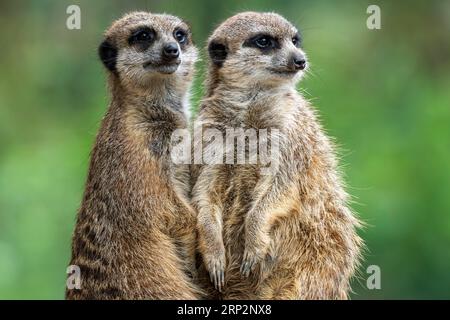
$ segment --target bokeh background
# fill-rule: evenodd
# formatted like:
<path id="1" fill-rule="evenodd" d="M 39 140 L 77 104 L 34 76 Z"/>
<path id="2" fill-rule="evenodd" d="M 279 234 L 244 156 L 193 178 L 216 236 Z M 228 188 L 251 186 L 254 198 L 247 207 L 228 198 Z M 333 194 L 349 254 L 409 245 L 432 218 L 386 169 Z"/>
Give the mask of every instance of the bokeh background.
<path id="1" fill-rule="evenodd" d="M 311 73 L 298 87 L 317 106 L 327 131 L 340 143 L 343 169 L 354 201 L 353 207 L 368 226 L 360 233 L 368 245 L 359 279 L 353 282 L 354 299 L 450 298 L 450 1 L 282 1 L 278 0 L 176 1 L 23 1 L 0 1 L 0 299 L 63 299 L 67 265 L 69 261 L 71 235 L 85 180 L 90 149 L 108 102 L 104 70 L 95 53 L 103 32 L 114 19 L 131 10 L 144 10 L 173 13 L 190 21 L 197 45 L 203 49 L 207 36 L 220 21 L 235 13 L 245 10 L 274 11 L 281 13 L 300 27 L 304 37 L 304 46 L 312 64 Z M 368 4 L 377 4 L 381 7 L 382 30 L 369 30 L 366 26 Z M 381 267 L 381 290 L 369 290 L 366 286 L 366 267 L 373 264 Z M 81 30 L 68 30 L 66 9 L 71 3 L 81 6 Z M 201 87 L 203 63 L 198 64 L 199 69 L 193 98 L 195 106 L 202 93 Z"/>

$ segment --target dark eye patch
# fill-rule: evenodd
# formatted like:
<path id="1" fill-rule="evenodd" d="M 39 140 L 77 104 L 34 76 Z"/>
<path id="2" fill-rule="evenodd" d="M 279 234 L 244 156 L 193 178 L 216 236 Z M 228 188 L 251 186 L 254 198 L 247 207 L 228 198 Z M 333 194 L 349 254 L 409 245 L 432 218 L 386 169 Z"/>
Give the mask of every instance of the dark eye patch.
<path id="1" fill-rule="evenodd" d="M 292 43 L 297 47 L 301 47 L 302 43 L 302 40 L 299 34 L 298 33 L 292 37 Z"/>
<path id="2" fill-rule="evenodd" d="M 128 43 L 131 45 L 137 45 L 142 49 L 144 49 L 148 48 L 155 38 L 156 34 L 154 30 L 148 27 L 142 27 L 132 32 L 130 38 L 129 36 Z"/>
<path id="3" fill-rule="evenodd" d="M 268 52 L 275 49 L 280 49 L 281 47 L 278 39 L 275 38 L 268 34 L 259 34 L 254 36 L 253 36 L 245 41 L 243 45 L 245 47 L 250 47 L 257 48 L 264 52 Z"/>
<path id="4" fill-rule="evenodd" d="M 178 29 L 175 29 L 173 35 L 174 37 L 182 46 L 188 44 L 188 32 L 180 28 L 176 28 Z"/>

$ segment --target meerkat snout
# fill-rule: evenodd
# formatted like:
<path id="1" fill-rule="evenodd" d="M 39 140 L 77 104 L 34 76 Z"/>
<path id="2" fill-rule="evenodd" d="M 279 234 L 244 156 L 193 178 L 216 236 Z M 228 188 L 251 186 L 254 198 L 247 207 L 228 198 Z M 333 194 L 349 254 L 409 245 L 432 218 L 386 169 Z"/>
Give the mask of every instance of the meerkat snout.
<path id="1" fill-rule="evenodd" d="M 167 44 L 166 44 L 163 49 L 163 57 L 168 61 L 170 61 L 178 58 L 179 56 L 179 51 L 177 43 L 172 42 Z"/>
<path id="2" fill-rule="evenodd" d="M 306 60 L 303 54 L 293 54 L 292 57 L 290 65 L 291 69 L 298 70 L 304 70 L 306 67 Z"/>

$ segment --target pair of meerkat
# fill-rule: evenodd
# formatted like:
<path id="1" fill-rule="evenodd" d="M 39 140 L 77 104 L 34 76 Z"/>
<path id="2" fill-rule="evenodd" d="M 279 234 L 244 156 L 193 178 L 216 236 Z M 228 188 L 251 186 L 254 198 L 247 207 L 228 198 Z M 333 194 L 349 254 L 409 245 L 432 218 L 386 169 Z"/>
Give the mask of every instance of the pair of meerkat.
<path id="1" fill-rule="evenodd" d="M 227 20 L 209 38 L 208 49 L 211 60 L 206 84 L 207 94 L 202 103 L 196 126 L 224 131 L 228 127 L 279 130 L 280 155 L 278 171 L 262 176 L 259 165 L 203 165 L 191 167 L 173 164 L 170 157 L 171 139 L 174 130 L 188 128 L 187 100 L 197 54 L 188 25 L 178 17 L 137 12 L 126 15 L 109 28 L 99 49 L 100 56 L 108 71 L 112 99 L 92 152 L 86 187 L 73 238 L 71 264 L 79 266 L 81 273 L 81 289 L 66 290 L 67 299 L 187 299 L 210 298 L 237 299 L 295 299 L 346 298 L 351 277 L 357 263 L 361 241 L 355 232 L 358 222 L 346 205 L 347 195 L 342 187 L 332 146 L 322 131 L 310 106 L 295 90 L 295 85 L 306 65 L 297 30 L 281 16 L 270 13 L 241 13 Z M 204 260 L 201 268 L 196 267 L 196 247 Z"/>

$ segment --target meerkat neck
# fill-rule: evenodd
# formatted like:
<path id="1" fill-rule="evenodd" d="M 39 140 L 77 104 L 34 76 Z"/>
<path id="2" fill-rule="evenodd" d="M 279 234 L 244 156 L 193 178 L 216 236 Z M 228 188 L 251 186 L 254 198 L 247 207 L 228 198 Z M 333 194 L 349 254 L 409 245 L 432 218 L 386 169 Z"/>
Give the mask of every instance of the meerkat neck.
<path id="1" fill-rule="evenodd" d="M 239 104 L 244 103 L 256 103 L 262 99 L 266 99 L 268 97 L 278 96 L 295 90 L 295 87 L 291 85 L 262 86 L 257 84 L 253 84 L 249 83 L 241 85 L 242 84 L 232 83 L 223 82 L 218 84 L 214 91 L 213 95 L 217 97 L 233 103 Z"/>
<path id="2" fill-rule="evenodd" d="M 155 78 L 150 85 L 142 86 L 132 86 L 122 82 L 117 77 L 113 76 L 109 81 L 110 89 L 112 93 L 112 100 L 120 105 L 127 106 L 131 106 L 138 109 L 159 108 L 167 109 L 177 113 L 182 113 L 187 117 L 189 108 L 187 104 L 189 100 L 189 88 L 187 85 L 179 83 L 178 79 L 160 78 Z"/>

